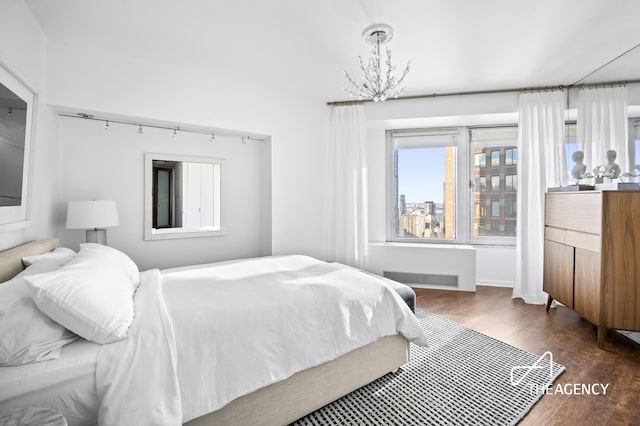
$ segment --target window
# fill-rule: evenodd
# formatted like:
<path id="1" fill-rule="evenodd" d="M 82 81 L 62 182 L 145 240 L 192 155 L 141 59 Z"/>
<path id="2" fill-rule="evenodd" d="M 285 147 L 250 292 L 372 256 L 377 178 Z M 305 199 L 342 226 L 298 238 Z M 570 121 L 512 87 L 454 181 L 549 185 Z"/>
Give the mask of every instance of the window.
<path id="1" fill-rule="evenodd" d="M 474 165 L 477 167 L 485 167 L 486 165 L 486 153 L 482 152 L 474 155 Z"/>
<path id="2" fill-rule="evenodd" d="M 500 217 L 500 202 L 498 201 L 492 201 L 491 208 L 491 212 L 492 212 L 491 216 L 494 217 Z"/>
<path id="3" fill-rule="evenodd" d="M 492 151 L 491 154 L 491 165 L 492 167 L 496 167 L 500 165 L 500 152 L 498 151 Z"/>
<path id="4" fill-rule="evenodd" d="M 484 178 L 490 181 L 490 190 L 486 191 L 476 183 L 471 194 L 472 203 L 485 206 L 490 215 L 474 215 L 471 224 L 470 242 L 475 243 L 500 244 L 515 244 L 515 232 L 517 221 L 517 213 L 515 209 L 517 196 L 517 167 L 518 159 L 517 136 L 517 127 L 513 126 L 499 127 L 473 128 L 469 130 L 471 151 L 476 155 L 481 152 L 489 153 L 491 160 L 491 171 L 485 170 L 474 166 L 471 171 L 476 181 Z"/>
<path id="5" fill-rule="evenodd" d="M 387 153 L 389 176 L 387 203 L 389 216 L 387 241 L 412 242 L 446 242 L 500 244 L 515 244 L 516 215 L 514 210 L 517 193 L 517 126 L 502 127 L 438 129 L 388 131 Z"/>
<path id="6" fill-rule="evenodd" d="M 457 222 L 457 208 L 456 195 L 458 190 L 455 186 L 459 184 L 457 172 L 459 130 L 446 130 L 410 132 L 392 132 L 390 139 L 393 176 L 391 205 L 393 221 L 391 228 L 391 240 L 454 240 L 458 239 Z M 482 160 L 478 158 L 478 165 Z"/>
<path id="7" fill-rule="evenodd" d="M 486 191 L 486 177 L 482 176 L 483 177 L 476 178 L 476 183 L 475 183 L 477 191 L 479 192 L 483 192 Z"/>
<path id="8" fill-rule="evenodd" d="M 500 192 L 500 176 L 491 176 L 491 192 Z"/>

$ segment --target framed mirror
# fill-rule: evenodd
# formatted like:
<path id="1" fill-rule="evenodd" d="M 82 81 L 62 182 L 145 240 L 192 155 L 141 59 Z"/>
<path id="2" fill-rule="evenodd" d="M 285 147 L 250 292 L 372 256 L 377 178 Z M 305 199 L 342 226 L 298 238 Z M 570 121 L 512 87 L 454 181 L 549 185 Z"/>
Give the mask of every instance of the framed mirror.
<path id="1" fill-rule="evenodd" d="M 28 215 L 30 164 L 30 155 L 34 99 L 34 93 L 5 68 L 0 65 L 0 230 L 17 229 L 29 225 Z"/>
<path id="2" fill-rule="evenodd" d="M 226 160 L 215 158 L 152 153 L 145 153 L 145 179 L 144 238 L 150 240 L 218 236 L 226 234 L 223 221 L 224 216 L 223 177 Z"/>

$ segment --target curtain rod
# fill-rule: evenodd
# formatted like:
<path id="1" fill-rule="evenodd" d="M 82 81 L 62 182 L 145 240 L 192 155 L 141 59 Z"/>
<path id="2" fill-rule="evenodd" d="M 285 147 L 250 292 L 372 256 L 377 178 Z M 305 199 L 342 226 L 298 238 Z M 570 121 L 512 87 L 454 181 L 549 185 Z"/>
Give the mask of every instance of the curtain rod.
<path id="1" fill-rule="evenodd" d="M 419 99 L 423 99 L 439 97 L 491 94 L 517 92 L 523 92 L 544 91 L 570 89 L 579 89 L 591 87 L 623 85 L 640 83 L 640 79 L 633 80 L 604 82 L 584 84 L 577 84 L 550 86 L 512 88 L 502 89 L 482 90 L 438 93 L 418 95 L 405 96 L 394 98 L 389 98 L 385 101 L 393 101 Z M 326 102 L 330 106 L 338 106 L 373 102 L 373 99 L 363 99 L 361 100 L 353 100 Z"/>
<path id="2" fill-rule="evenodd" d="M 178 126 L 166 126 L 154 124 L 146 124 L 141 121 L 130 121 L 97 117 L 91 114 L 81 113 L 77 113 L 76 115 L 64 113 L 60 113 L 57 115 L 65 117 L 88 120 L 99 121 L 106 123 L 106 127 L 108 127 L 110 123 L 114 123 L 134 126 L 142 128 L 142 127 L 160 129 L 173 131 L 174 136 L 178 132 L 183 132 L 208 135 L 212 137 L 212 139 L 216 136 L 234 137 L 241 138 L 243 142 L 250 141 L 257 141 L 264 142 L 265 139 L 249 135 L 244 136 L 240 133 L 227 132 L 218 130 L 212 131 L 198 130 L 191 128 L 186 128 Z"/>

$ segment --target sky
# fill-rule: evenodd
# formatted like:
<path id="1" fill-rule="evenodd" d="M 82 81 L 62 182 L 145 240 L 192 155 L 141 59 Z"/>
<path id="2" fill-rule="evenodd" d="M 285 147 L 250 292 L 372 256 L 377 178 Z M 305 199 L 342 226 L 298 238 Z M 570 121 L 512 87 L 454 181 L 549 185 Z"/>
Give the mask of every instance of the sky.
<path id="1" fill-rule="evenodd" d="M 443 203 L 443 186 L 445 178 L 445 147 L 431 147 L 427 148 L 402 149 L 398 151 L 398 195 L 404 194 L 407 203 L 422 203 L 425 201 L 433 201 L 437 203 Z"/>

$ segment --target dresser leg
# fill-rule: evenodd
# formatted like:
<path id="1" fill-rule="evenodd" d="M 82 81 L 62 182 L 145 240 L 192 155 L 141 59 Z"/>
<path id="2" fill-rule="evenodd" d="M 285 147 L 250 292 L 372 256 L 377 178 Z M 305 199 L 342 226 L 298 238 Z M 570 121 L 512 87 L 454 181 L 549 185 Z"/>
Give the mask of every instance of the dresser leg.
<path id="1" fill-rule="evenodd" d="M 601 349 L 605 349 L 604 348 L 607 332 L 607 328 L 602 326 L 597 326 L 597 337 L 598 345 Z"/>
<path id="2" fill-rule="evenodd" d="M 550 295 L 548 295 L 548 298 L 546 306 L 546 312 L 548 312 L 550 308 L 551 304 L 553 300 L 552 296 Z"/>

